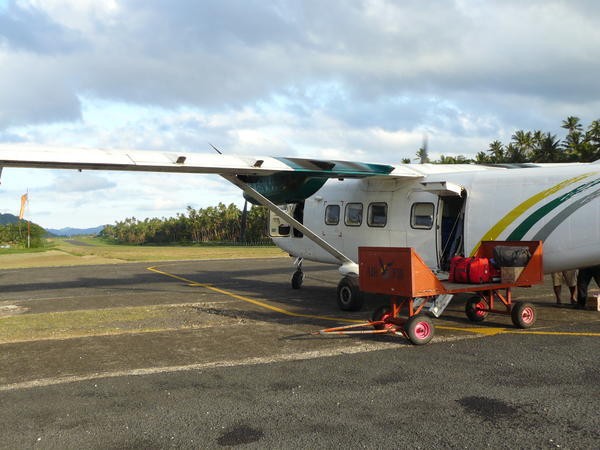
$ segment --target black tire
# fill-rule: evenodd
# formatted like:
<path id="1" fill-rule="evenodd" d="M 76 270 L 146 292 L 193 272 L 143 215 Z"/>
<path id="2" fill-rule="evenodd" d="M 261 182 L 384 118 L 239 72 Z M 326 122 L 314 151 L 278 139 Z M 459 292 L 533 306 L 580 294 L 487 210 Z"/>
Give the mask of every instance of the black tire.
<path id="1" fill-rule="evenodd" d="M 291 279 L 291 285 L 293 289 L 300 289 L 303 283 L 304 275 L 305 274 L 301 271 L 295 271 Z"/>
<path id="2" fill-rule="evenodd" d="M 478 296 L 473 296 L 466 301 L 465 307 L 465 311 L 468 319 L 474 322 L 481 322 L 485 320 L 488 315 L 488 311 L 482 311 L 478 308 L 483 308 L 488 309 L 489 307 L 487 301 L 482 298 Z"/>
<path id="3" fill-rule="evenodd" d="M 337 301 L 339 309 L 346 311 L 357 311 L 362 308 L 364 301 L 364 297 L 358 286 L 358 280 L 347 276 L 341 279 L 337 287 Z"/>
<path id="4" fill-rule="evenodd" d="M 537 317 L 537 313 L 536 309 L 534 305 L 528 302 L 518 302 L 513 305 L 511 311 L 511 316 L 513 323 L 516 327 L 525 329 L 530 328 L 535 324 Z"/>
<path id="5" fill-rule="evenodd" d="M 386 305 L 382 305 L 373 311 L 371 318 L 371 321 L 374 322 L 380 321 L 386 315 L 390 314 L 391 310 L 390 306 Z M 373 327 L 377 330 L 381 330 L 385 328 L 385 326 L 383 325 L 374 325 Z"/>
<path id="6" fill-rule="evenodd" d="M 423 314 L 419 314 L 409 318 L 404 325 L 404 330 L 410 341 L 416 345 L 424 345 L 430 342 L 433 337 L 435 332 L 435 328 L 430 318 Z"/>

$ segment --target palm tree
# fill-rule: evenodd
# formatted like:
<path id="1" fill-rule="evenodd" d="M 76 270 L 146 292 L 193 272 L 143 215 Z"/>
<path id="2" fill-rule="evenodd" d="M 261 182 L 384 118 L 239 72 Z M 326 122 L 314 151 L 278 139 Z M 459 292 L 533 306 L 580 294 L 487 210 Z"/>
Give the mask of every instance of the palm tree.
<path id="1" fill-rule="evenodd" d="M 586 135 L 586 140 L 590 142 L 595 148 L 595 152 L 593 156 L 594 160 L 600 159 L 600 120 L 594 120 L 589 126 Z"/>
<path id="2" fill-rule="evenodd" d="M 489 145 L 488 151 L 490 154 L 489 158 L 491 162 L 495 163 L 499 163 L 504 162 L 505 158 L 505 153 L 503 145 L 500 141 L 496 140 Z"/>
<path id="3" fill-rule="evenodd" d="M 475 161 L 476 164 L 488 164 L 492 162 L 491 158 L 485 153 L 485 152 L 481 151 L 476 154 Z"/>
<path id="4" fill-rule="evenodd" d="M 514 133 L 511 138 L 513 142 L 516 147 L 521 158 L 524 158 L 524 161 L 511 161 L 514 162 L 525 162 L 531 155 L 533 150 L 534 144 L 533 136 L 531 132 L 526 132 L 522 130 L 519 130 Z"/>
<path id="5" fill-rule="evenodd" d="M 576 131 L 582 132 L 582 126 L 580 123 L 580 118 L 575 116 L 569 116 L 567 119 L 562 121 L 562 123 L 561 127 L 568 130 L 570 134 Z"/>
<path id="6" fill-rule="evenodd" d="M 506 153 L 505 151 L 506 156 L 505 161 L 511 163 L 523 163 L 527 161 L 527 155 L 525 151 L 522 147 L 516 145 L 511 142 L 506 148 Z"/>
<path id="7" fill-rule="evenodd" d="M 562 151 L 560 139 L 550 133 L 546 133 L 536 138 L 538 141 L 534 150 L 532 161 L 540 163 L 550 163 L 559 162 L 566 158 Z"/>
<path id="8" fill-rule="evenodd" d="M 415 159 L 418 161 L 422 164 L 431 162 L 430 161 L 428 156 L 428 152 L 426 148 L 427 147 L 421 147 L 416 153 L 417 158 Z"/>

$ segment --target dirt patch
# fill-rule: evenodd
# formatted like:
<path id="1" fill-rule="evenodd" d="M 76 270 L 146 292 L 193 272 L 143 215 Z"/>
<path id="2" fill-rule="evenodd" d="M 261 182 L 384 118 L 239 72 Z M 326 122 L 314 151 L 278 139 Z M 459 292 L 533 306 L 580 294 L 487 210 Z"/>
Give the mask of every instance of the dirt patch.
<path id="1" fill-rule="evenodd" d="M 236 321 L 199 313 L 193 309 L 193 305 L 185 304 L 169 305 L 113 308 L 18 315 L 8 314 L 4 317 L 0 308 L 0 344 L 55 339 L 65 339 L 77 337 L 138 333 L 168 330 L 193 329 L 212 326 L 233 325 L 241 323 L 241 320 Z"/>
<path id="2" fill-rule="evenodd" d="M 0 318 L 16 315 L 25 313 L 30 309 L 19 305 L 7 304 L 0 304 Z"/>

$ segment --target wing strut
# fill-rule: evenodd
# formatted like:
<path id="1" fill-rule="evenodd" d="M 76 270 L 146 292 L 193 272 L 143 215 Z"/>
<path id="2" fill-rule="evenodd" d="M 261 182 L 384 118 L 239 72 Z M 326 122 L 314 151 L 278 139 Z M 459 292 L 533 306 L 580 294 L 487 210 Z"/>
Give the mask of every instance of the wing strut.
<path id="1" fill-rule="evenodd" d="M 245 193 L 253 198 L 262 205 L 268 208 L 273 213 L 292 225 L 295 228 L 300 231 L 313 242 L 337 259 L 342 265 L 345 270 L 340 269 L 341 272 L 358 273 L 358 268 L 357 264 L 334 247 L 313 232 L 284 211 L 264 196 L 235 176 L 229 175 L 220 175 L 224 178 L 244 191 Z"/>

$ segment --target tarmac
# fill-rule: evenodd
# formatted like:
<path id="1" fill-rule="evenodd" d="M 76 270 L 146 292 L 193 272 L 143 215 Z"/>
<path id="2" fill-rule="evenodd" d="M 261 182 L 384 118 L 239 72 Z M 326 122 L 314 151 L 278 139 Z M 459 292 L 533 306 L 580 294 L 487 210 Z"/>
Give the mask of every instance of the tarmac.
<path id="1" fill-rule="evenodd" d="M 241 445 L 260 447 L 328 447 L 340 445 L 373 448 L 383 446 L 516 447 L 597 447 L 600 425 L 597 415 L 599 400 L 600 313 L 555 307 L 550 284 L 513 290 L 514 299 L 531 301 L 538 309 L 538 321 L 532 330 L 517 330 L 507 315 L 490 315 L 484 323 L 470 323 L 464 315 L 464 296 L 455 298 L 440 319 L 434 319 L 437 333 L 430 344 L 418 348 L 399 336 L 326 336 L 310 334 L 318 329 L 362 321 L 386 299 L 371 294 L 362 312 L 339 312 L 335 302 L 335 289 L 340 276 L 333 266 L 305 262 L 306 279 L 301 290 L 290 288 L 291 262 L 283 258 L 131 264 L 0 270 L 0 422 L 0 448 L 68 448 L 211 447 Z M 563 301 L 568 300 L 567 289 L 563 287 Z"/>

